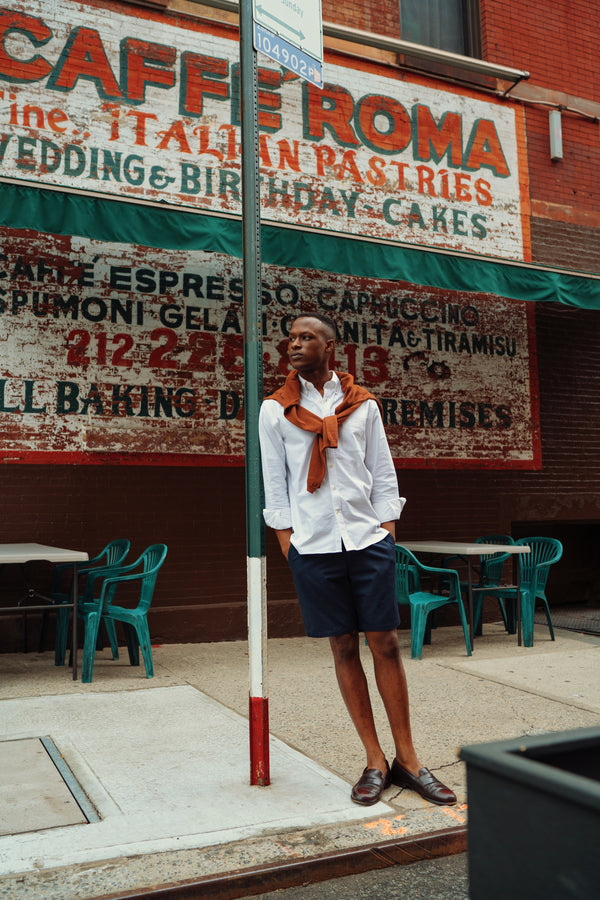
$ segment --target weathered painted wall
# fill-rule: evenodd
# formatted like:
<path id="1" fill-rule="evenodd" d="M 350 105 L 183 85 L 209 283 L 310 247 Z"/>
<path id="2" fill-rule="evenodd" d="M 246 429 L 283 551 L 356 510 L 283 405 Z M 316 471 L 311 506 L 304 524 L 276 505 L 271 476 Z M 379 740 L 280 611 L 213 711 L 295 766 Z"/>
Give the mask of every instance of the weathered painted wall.
<path id="1" fill-rule="evenodd" d="M 172 461 L 240 461 L 243 453 L 241 339 L 241 266 L 227 257 L 159 251 L 148 247 L 100 245 L 75 235 L 72 239 L 9 233 L 3 235 L 3 346 L 13 376 L 0 381 L 0 412 L 8 417 L 2 445 L 12 460 L 56 452 L 65 460 L 99 462 L 101 454 L 140 454 L 157 462 L 169 454 Z M 0 148 L 0 175 L 28 183 L 240 215 L 240 157 L 238 44 L 230 29 L 116 4 L 34 3 L 6 8 L 0 20 L 5 29 Z M 326 65 L 327 82 L 320 92 L 271 63 L 259 71 L 263 221 L 299 223 L 309 228 L 516 259 L 530 258 L 523 111 L 517 105 L 400 76 L 379 66 Z M 265 268 L 265 360 L 267 385 L 287 370 L 284 348 L 289 315 L 302 308 L 337 311 L 343 347 L 338 362 L 376 390 L 383 403 L 394 456 L 402 463 L 540 466 L 534 344 L 524 303 L 396 284 Z"/>
<path id="2" fill-rule="evenodd" d="M 240 216 L 239 45 L 233 36 L 190 20 L 166 19 L 149 12 L 108 3 L 95 8 L 67 1 L 57 6 L 49 0 L 32 0 L 3 15 L 7 38 L 0 68 L 4 76 L 1 116 L 0 174 L 11 178 Z M 259 67 L 258 107 L 261 130 L 262 213 L 264 221 L 287 222 L 347 234 L 461 250 L 512 259 L 529 259 L 527 180 L 522 110 L 516 104 L 449 90 L 372 65 L 369 70 L 327 63 L 325 85 L 320 91 L 269 61 Z"/>
<path id="3" fill-rule="evenodd" d="M 0 348 L 4 365 L 0 382 L 0 447 L 5 461 L 106 462 L 241 465 L 244 459 L 242 281 L 241 261 L 220 254 L 178 252 L 3 229 L 0 234 L 3 267 L 0 273 Z M 350 373 L 376 393 L 382 404 L 389 441 L 398 466 L 458 465 L 535 468 L 540 466 L 536 354 L 532 305 L 525 302 L 320 272 L 265 266 L 263 276 L 265 391 L 272 391 L 289 371 L 286 334 L 299 311 L 325 311 L 337 321 L 340 343 L 332 365 Z"/>

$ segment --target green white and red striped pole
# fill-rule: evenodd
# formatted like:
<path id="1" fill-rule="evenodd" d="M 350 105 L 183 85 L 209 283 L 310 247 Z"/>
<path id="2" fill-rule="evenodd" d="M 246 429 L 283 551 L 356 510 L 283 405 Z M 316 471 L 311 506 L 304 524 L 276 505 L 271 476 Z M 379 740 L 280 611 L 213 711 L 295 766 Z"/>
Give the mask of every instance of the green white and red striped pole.
<path id="1" fill-rule="evenodd" d="M 252 0 L 244 0 L 239 3 L 242 158 L 243 269 L 244 273 L 244 385 L 246 472 L 246 521 L 249 672 L 250 784 L 267 786 L 270 782 L 268 705 L 266 674 L 267 644 L 265 528 L 262 513 L 263 504 L 258 431 L 258 416 L 263 394 L 263 361 L 262 338 L 260 201 L 257 58 L 253 43 Z"/>

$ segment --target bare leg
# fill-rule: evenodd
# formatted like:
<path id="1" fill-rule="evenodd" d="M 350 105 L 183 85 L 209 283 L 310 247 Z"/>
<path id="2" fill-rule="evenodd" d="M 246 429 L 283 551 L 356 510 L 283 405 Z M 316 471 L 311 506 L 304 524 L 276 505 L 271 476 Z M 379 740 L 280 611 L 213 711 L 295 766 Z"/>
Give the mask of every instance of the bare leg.
<path id="1" fill-rule="evenodd" d="M 393 631 L 366 632 L 366 636 L 373 658 L 376 683 L 387 713 L 395 746 L 397 760 L 402 766 L 413 774 L 417 774 L 421 767 L 412 740 L 410 720 L 408 691 L 405 673 L 401 658 L 397 632 Z"/>
<path id="2" fill-rule="evenodd" d="M 407 684 L 396 631 L 367 632 L 366 637 L 373 656 L 376 682 L 386 710 L 393 736 L 398 767 L 393 762 L 391 774 L 392 783 L 415 790 L 428 801 L 442 805 L 453 805 L 456 801 L 456 795 L 420 764 L 412 742 Z M 377 769 L 384 774 L 387 768 L 384 754 L 377 737 L 366 677 L 360 659 L 358 633 L 330 638 L 339 686 L 351 717 L 367 753 L 367 769 Z M 378 800 L 384 787 L 383 780 L 374 785 L 364 782 L 366 772 L 353 788 L 352 799 L 356 802 L 370 805 Z M 365 792 L 371 795 L 367 803 Z M 366 778 L 373 778 L 375 772 Z"/>
<path id="3" fill-rule="evenodd" d="M 330 644 L 333 652 L 336 674 L 341 693 L 356 730 L 365 748 L 367 759 L 367 767 L 386 772 L 385 757 L 376 732 L 366 676 L 360 659 L 359 640 L 358 632 L 338 636 L 330 637 Z"/>

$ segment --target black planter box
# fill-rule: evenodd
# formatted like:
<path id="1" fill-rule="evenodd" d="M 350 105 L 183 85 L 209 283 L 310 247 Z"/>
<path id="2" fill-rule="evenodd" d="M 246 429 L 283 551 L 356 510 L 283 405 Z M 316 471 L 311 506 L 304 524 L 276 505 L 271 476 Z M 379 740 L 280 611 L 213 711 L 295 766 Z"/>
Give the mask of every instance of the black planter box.
<path id="1" fill-rule="evenodd" d="M 599 900 L 600 889 L 600 727 L 518 738 L 501 742 L 463 747 L 459 756 L 466 762 L 468 801 L 468 851 L 471 900 Z"/>

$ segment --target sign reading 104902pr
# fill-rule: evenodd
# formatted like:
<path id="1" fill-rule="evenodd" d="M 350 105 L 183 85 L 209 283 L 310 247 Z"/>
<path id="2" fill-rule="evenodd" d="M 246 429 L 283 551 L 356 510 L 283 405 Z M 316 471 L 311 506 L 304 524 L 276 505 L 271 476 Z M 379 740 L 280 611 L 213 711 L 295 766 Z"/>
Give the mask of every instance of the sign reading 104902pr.
<path id="1" fill-rule="evenodd" d="M 321 0 L 253 0 L 253 37 L 255 49 L 262 53 L 317 87 L 321 88 L 323 83 L 322 72 L 323 53 L 322 38 Z"/>

